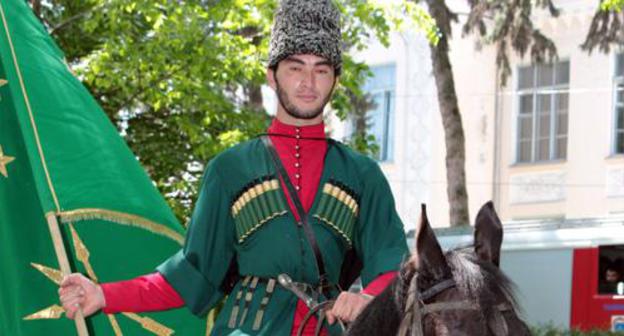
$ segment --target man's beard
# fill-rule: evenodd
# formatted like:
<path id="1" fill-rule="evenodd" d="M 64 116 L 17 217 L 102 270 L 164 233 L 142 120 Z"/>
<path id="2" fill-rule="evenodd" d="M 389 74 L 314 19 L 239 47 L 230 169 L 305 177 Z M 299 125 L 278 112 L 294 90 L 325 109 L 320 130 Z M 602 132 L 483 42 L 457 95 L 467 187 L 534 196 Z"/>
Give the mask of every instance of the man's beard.
<path id="1" fill-rule="evenodd" d="M 331 98 L 331 97 L 336 81 L 334 81 L 332 88 L 325 98 L 321 105 L 316 109 L 305 111 L 298 108 L 293 104 L 291 102 L 288 96 L 279 83 L 275 78 L 276 86 L 276 91 L 279 103 L 286 112 L 291 116 L 298 119 L 310 120 L 315 118 L 319 116 L 323 112 L 325 107 Z"/>

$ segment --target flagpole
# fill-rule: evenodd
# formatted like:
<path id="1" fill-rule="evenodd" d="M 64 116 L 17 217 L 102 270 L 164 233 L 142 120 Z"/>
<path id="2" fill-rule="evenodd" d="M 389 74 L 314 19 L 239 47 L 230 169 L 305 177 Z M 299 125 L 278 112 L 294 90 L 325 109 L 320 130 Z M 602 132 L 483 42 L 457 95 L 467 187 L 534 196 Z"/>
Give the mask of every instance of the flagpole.
<path id="1" fill-rule="evenodd" d="M 71 273 L 71 269 L 63 241 L 56 215 L 53 213 L 48 213 L 46 217 L 53 243 L 57 258 L 62 273 L 65 277 Z M 81 309 L 79 307 L 74 319 L 79 336 L 89 336 L 84 316 Z"/>

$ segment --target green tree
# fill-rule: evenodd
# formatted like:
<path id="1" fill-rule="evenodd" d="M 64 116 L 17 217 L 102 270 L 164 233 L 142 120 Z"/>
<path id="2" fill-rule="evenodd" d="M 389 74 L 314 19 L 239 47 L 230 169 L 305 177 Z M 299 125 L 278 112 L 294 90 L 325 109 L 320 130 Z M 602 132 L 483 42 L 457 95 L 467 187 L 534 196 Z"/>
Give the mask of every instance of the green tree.
<path id="1" fill-rule="evenodd" d="M 277 4 L 275 0 L 238 0 L 173 2 L 165 0 L 58 0 L 48 2 L 32 1 L 32 7 L 65 52 L 68 64 L 93 94 L 125 138 L 180 219 L 185 222 L 197 191 L 197 183 L 206 162 L 223 149 L 263 132 L 269 119 L 262 107 L 261 85 L 265 82 L 265 62 L 272 18 Z M 386 42 L 389 26 L 382 9 L 357 0 L 342 1 L 346 29 L 344 33 L 347 46 L 354 49 L 363 48 L 365 38 L 373 35 Z M 352 106 L 350 96 L 361 96 L 359 87 L 369 73 L 365 65 L 355 62 L 347 55 L 345 62 L 345 71 L 333 103 L 340 116 L 345 117 Z"/>
<path id="2" fill-rule="evenodd" d="M 180 2 L 165 0 L 55 0 L 49 1 L 31 0 L 32 7 L 66 53 L 67 63 L 90 90 L 123 135 L 182 222 L 186 222 L 205 163 L 225 148 L 263 132 L 270 118 L 263 109 L 261 85 L 265 83 L 265 64 L 273 15 L 278 0 L 195 0 Z M 425 30 L 431 38 L 435 37 L 435 26 L 424 12 L 401 6 L 394 8 L 378 3 L 355 0 L 338 1 L 343 15 L 345 50 L 361 50 L 367 47 L 366 42 L 372 35 L 387 45 L 389 30 L 411 21 L 417 29 Z M 341 118 L 346 118 L 363 97 L 360 87 L 371 72 L 363 62 L 356 62 L 346 53 L 344 63 L 344 70 L 331 105 Z M 370 136 L 364 134 L 365 144 L 356 147 L 365 152 L 375 151 Z"/>
<path id="3" fill-rule="evenodd" d="M 622 11 L 621 10 L 624 6 L 624 0 L 602 0 L 601 4 L 600 5 L 601 10 L 606 11 L 613 10 L 618 12 Z"/>

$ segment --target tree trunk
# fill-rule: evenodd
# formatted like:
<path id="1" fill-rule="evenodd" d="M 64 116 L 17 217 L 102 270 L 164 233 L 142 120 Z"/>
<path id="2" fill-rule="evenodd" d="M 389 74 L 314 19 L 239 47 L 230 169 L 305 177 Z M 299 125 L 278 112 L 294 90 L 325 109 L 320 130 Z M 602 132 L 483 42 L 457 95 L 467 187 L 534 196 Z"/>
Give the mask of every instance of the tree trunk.
<path id="1" fill-rule="evenodd" d="M 352 116 L 354 120 L 355 130 L 355 135 L 365 137 L 367 132 L 367 111 L 375 107 L 368 94 L 364 94 L 362 97 L 358 97 L 351 93 L 349 93 L 349 98 L 351 103 L 353 107 Z"/>
<path id="2" fill-rule="evenodd" d="M 247 95 L 246 103 L 247 107 L 254 111 L 259 112 L 263 112 L 264 110 L 263 100 L 261 86 L 256 84 L 251 84 L 246 87 L 246 91 Z"/>
<path id="3" fill-rule="evenodd" d="M 439 28 L 443 33 L 437 45 L 430 44 L 431 57 L 434 76 L 437 88 L 439 108 L 441 113 L 445 133 L 446 153 L 447 193 L 450 210 L 450 223 L 452 227 L 463 225 L 469 225 L 468 196 L 466 188 L 465 165 L 465 138 L 456 94 L 452 69 L 449 57 L 448 39 L 451 34 L 451 23 L 452 15 L 443 0 L 427 0 L 430 14 L 436 21 Z"/>
<path id="4" fill-rule="evenodd" d="M 31 0 L 32 9 L 35 14 L 38 18 L 41 18 L 41 0 Z"/>

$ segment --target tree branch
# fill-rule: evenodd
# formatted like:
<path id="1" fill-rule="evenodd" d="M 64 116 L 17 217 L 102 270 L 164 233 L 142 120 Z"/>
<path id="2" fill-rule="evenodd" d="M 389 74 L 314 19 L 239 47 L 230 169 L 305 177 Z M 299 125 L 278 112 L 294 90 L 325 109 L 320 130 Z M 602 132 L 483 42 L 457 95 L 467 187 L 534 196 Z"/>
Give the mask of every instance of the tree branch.
<path id="1" fill-rule="evenodd" d="M 89 9 L 75 15 L 62 22 L 51 29 L 49 33 L 50 35 L 54 35 L 56 34 L 62 29 L 68 26 L 78 20 L 84 17 L 95 9 L 97 7 L 94 7 Z"/>

